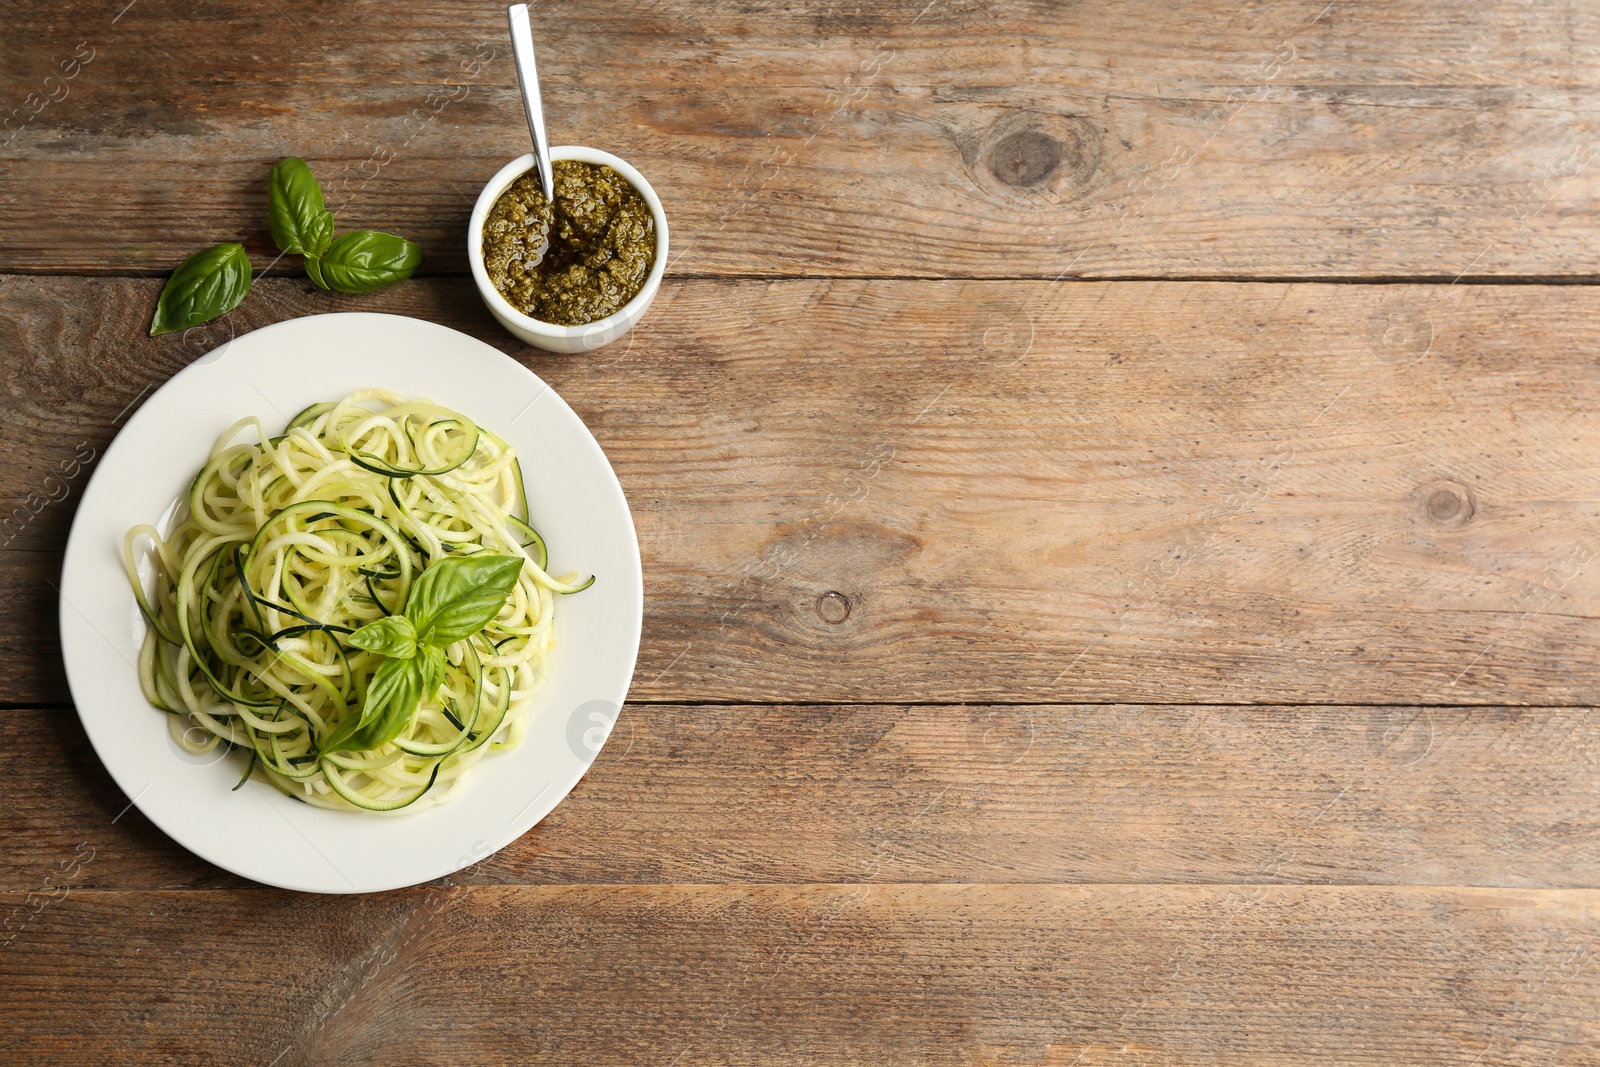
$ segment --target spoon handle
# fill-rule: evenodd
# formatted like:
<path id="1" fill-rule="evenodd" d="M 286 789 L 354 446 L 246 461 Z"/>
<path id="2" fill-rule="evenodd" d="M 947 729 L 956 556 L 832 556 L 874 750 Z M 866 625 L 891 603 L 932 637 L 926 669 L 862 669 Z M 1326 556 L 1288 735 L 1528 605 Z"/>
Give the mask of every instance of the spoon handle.
<path id="1" fill-rule="evenodd" d="M 508 11 L 513 49 L 529 127 L 534 142 L 537 165 L 542 189 L 548 202 L 554 204 L 553 173 L 548 140 L 543 116 L 528 6 L 524 2 L 509 6 Z"/>

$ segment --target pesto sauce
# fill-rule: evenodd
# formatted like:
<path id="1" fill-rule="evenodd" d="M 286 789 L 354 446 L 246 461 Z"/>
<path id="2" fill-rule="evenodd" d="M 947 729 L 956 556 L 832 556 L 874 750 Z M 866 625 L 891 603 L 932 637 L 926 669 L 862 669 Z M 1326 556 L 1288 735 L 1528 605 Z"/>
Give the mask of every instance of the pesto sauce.
<path id="1" fill-rule="evenodd" d="M 483 257 L 490 280 L 509 303 L 534 319 L 562 325 L 577 325 L 596 321 L 617 312 L 638 293 L 653 267 L 656 238 L 653 215 L 642 195 L 610 166 L 563 160 L 553 163 L 555 210 L 552 214 L 535 171 L 520 176 L 499 196 L 484 222 Z"/>

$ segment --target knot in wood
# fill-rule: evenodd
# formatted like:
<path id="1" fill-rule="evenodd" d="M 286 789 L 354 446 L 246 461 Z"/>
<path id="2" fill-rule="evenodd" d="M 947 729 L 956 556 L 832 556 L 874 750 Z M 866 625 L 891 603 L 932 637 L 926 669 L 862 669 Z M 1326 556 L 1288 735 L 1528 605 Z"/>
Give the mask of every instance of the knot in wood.
<path id="1" fill-rule="evenodd" d="M 996 178 L 1009 185 L 1026 188 L 1036 185 L 1048 178 L 1059 168 L 1062 162 L 1064 145 L 1039 129 L 1024 129 L 1008 135 L 992 148 L 987 164 Z"/>
<path id="2" fill-rule="evenodd" d="M 819 615 L 825 622 L 834 625 L 840 624 L 847 620 L 851 612 L 852 605 L 848 597 L 836 591 L 829 591 L 818 598 L 816 608 Z"/>
<path id="3" fill-rule="evenodd" d="M 968 148 L 967 162 L 978 185 L 995 198 L 1042 209 L 1063 205 L 1087 192 L 1099 168 L 1102 153 L 1101 130 L 1084 117 L 1023 111 L 1003 115 Z"/>
<path id="4" fill-rule="evenodd" d="M 1436 479 L 1420 485 L 1413 495 L 1418 514 L 1431 525 L 1453 528 L 1461 527 L 1471 520 L 1475 512 L 1475 503 L 1470 489 L 1462 483 L 1451 479 Z"/>

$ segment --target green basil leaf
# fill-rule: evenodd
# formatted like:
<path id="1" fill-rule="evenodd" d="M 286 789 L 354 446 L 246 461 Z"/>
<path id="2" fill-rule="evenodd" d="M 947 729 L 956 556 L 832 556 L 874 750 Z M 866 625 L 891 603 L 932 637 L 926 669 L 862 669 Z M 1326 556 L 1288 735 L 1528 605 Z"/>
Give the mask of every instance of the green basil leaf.
<path id="1" fill-rule="evenodd" d="M 307 256 L 304 261 L 305 272 L 317 287 L 325 291 L 329 290 L 329 286 L 321 274 L 319 257 Z"/>
<path id="2" fill-rule="evenodd" d="M 155 336 L 189 328 L 209 321 L 234 309 L 244 298 L 251 286 L 251 265 L 242 245 L 234 243 L 223 243 L 190 256 L 172 274 L 162 292 L 150 327 L 150 335 Z"/>
<path id="3" fill-rule="evenodd" d="M 268 184 L 270 226 L 273 239 L 281 251 L 315 257 L 324 254 L 332 240 L 334 223 L 333 215 L 325 209 L 323 193 L 305 161 L 298 157 L 287 157 L 273 167 Z"/>
<path id="4" fill-rule="evenodd" d="M 345 234 L 334 241 L 320 257 L 319 269 L 321 277 L 329 288 L 346 293 L 364 293 L 381 289 L 410 276 L 422 260 L 420 247 L 405 239 L 378 231 L 362 230 Z"/>
<path id="5" fill-rule="evenodd" d="M 437 695 L 444 680 L 447 662 L 443 649 L 437 646 L 422 646 L 420 653 L 424 668 L 422 695 L 422 702 L 433 700 Z"/>
<path id="6" fill-rule="evenodd" d="M 347 637 L 350 643 L 360 648 L 386 656 L 403 659 L 409 658 L 416 654 L 417 646 L 415 631 L 410 621 L 402 615 L 394 615 L 382 619 L 358 629 Z"/>
<path id="7" fill-rule="evenodd" d="M 408 597 L 405 613 L 416 629 L 418 642 L 425 645 L 442 646 L 477 633 L 499 614 L 516 584 L 524 562 L 522 558 L 481 553 L 476 555 L 448 557 L 428 567 L 414 583 Z"/>
<path id="8" fill-rule="evenodd" d="M 423 689 L 429 671 L 422 656 L 406 659 L 385 658 L 379 665 L 370 682 L 361 714 L 348 720 L 332 734 L 321 751 L 363 751 L 377 748 L 392 740 L 402 732 L 423 699 Z"/>

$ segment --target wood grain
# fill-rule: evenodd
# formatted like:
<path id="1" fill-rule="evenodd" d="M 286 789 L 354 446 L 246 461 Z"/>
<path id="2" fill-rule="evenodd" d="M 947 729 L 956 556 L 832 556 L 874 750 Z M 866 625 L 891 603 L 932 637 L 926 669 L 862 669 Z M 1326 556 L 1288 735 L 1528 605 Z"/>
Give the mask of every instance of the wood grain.
<path id="1" fill-rule="evenodd" d="M 1586 6 L 1525 0 L 1445 7 L 1421 0 L 1378 5 L 1299 0 L 1180 7 L 1152 2 L 919 0 L 881 6 L 633 0 L 615 6 L 554 0 L 539 7 L 541 77 L 554 140 L 604 146 L 639 166 L 669 206 L 677 272 L 779 276 L 1180 277 L 1594 276 L 1591 251 L 1600 240 L 1595 167 L 1600 17 Z M 289 153 L 309 158 L 348 226 L 399 231 L 424 245 L 426 272 L 465 270 L 464 230 L 477 189 L 527 144 L 500 7 L 448 3 L 176 3 L 67 0 L 53 5 L 8 4 L 0 86 L 0 270 L 161 273 L 209 242 L 244 240 L 264 268 L 276 257 L 265 230 L 264 182 L 271 163 Z"/>
<path id="2" fill-rule="evenodd" d="M 134 893 L 81 891 L 53 901 L 0 896 L 0 907 L 40 907 L 0 960 L 0 996 L 10 1005 L 0 1025 L 11 1054 L 29 1062 L 312 1063 L 858 1064 L 1297 1065 L 1587 1065 L 1600 1034 L 1592 1007 L 1600 989 L 1600 893 L 1583 890 L 948 885 L 944 886 L 576 887 L 411 890 L 350 900 L 259 891 Z"/>
<path id="3" fill-rule="evenodd" d="M 1586 287 L 833 281 L 749 282 L 674 281 L 632 341 L 587 357 L 547 358 L 516 348 L 591 425 L 629 493 L 650 579 L 635 699 L 656 702 L 1298 703 L 1591 705 L 1600 689 L 1600 432 L 1589 415 L 1600 406 L 1600 293 Z M 350 308 L 396 311 L 444 322 L 513 350 L 461 281 L 420 280 L 369 298 L 329 298 L 300 281 L 266 280 L 236 316 L 196 337 L 140 338 L 157 282 L 0 276 L 0 345 L 17 355 L 0 366 L 0 419 L 8 449 L 0 497 L 19 507 L 85 450 L 103 449 L 129 403 L 228 334 L 295 314 Z M 13 702 L 63 701 L 51 591 L 81 472 L 60 503 L 43 504 L 4 551 L 7 597 L 0 604 L 0 679 Z"/>
<path id="4" fill-rule="evenodd" d="M 1589 709 L 745 706 L 630 705 L 588 777 L 536 830 L 453 881 L 483 884 L 943 883 L 1341 883 L 1580 887 L 1600 882 L 1600 813 L 1595 812 L 1593 783 L 1600 760 L 1600 722 Z M 108 779 L 68 708 L 0 711 L 0 840 L 28 843 L 0 854 L 0 891 L 36 891 L 53 887 L 214 888 L 249 884 L 193 857 L 153 828 Z"/>
<path id="5" fill-rule="evenodd" d="M 547 0 L 534 9 L 552 135 L 613 150 L 643 170 L 668 206 L 674 257 L 656 308 L 628 341 L 581 358 L 534 355 L 492 324 L 467 280 L 463 238 L 476 190 L 527 142 L 500 7 L 448 2 L 0 2 L 0 937 L 0 1064 L 865 1064 L 1114 1067 L 1593 1067 L 1600 991 L 1600 626 L 1600 299 L 1595 278 L 1600 10 L 1583 4 L 1284 1 L 1173 6 L 1142 0 L 908 0 L 895 4 Z M 413 314 L 480 336 L 546 377 L 594 430 L 628 491 L 646 563 L 646 629 L 630 703 L 596 766 L 547 820 L 504 851 L 433 885 L 350 899 L 259 889 L 181 850 L 128 804 L 89 747 L 65 689 L 56 637 L 61 546 L 96 460 L 148 392 L 229 337 L 290 317 L 340 309 Z M 367 298 L 314 292 L 266 234 L 264 177 L 287 154 L 310 159 L 344 228 L 390 229 L 423 243 L 424 277 Z M 239 239 L 266 274 L 237 313 L 186 335 L 143 336 L 165 272 L 199 246 Z"/>

